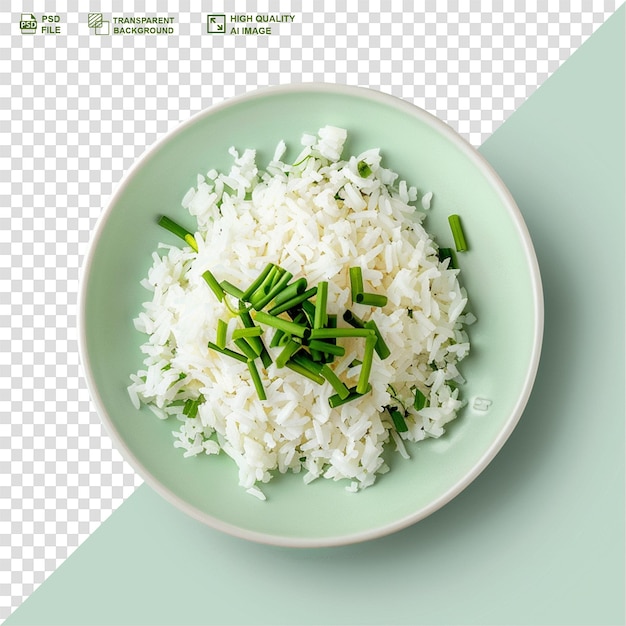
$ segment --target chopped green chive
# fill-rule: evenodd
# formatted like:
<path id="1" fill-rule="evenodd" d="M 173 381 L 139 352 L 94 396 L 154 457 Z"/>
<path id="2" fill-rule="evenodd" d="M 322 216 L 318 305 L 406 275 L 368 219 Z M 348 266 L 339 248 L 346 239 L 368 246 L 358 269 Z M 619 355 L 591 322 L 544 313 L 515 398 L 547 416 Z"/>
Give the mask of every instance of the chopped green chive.
<path id="1" fill-rule="evenodd" d="M 322 365 L 316 362 L 311 359 L 304 353 L 299 353 L 301 354 L 296 354 L 292 357 L 291 361 L 295 362 L 311 372 L 315 374 L 321 375 Z"/>
<path id="2" fill-rule="evenodd" d="M 243 338 L 233 340 L 235 344 L 247 358 L 247 360 L 252 360 L 256 359 L 259 355 L 251 345 Z"/>
<path id="3" fill-rule="evenodd" d="M 221 302 L 224 298 L 224 291 L 220 284 L 212 273 L 208 270 L 202 274 L 202 276 L 217 298 Z"/>
<path id="4" fill-rule="evenodd" d="M 263 401 L 267 399 L 266 393 L 264 388 L 257 368 L 253 360 L 251 359 L 247 361 L 248 367 L 251 377 L 258 396 L 261 401 Z"/>
<path id="5" fill-rule="evenodd" d="M 449 259 L 448 269 L 456 269 L 458 268 L 455 257 L 453 249 L 447 247 L 439 248 L 438 257 L 442 264 L 445 260 L 445 259 Z"/>
<path id="6" fill-rule="evenodd" d="M 158 223 L 159 225 L 185 241 L 197 252 L 198 250 L 196 242 L 192 234 L 184 228 L 166 216 L 163 215 L 159 218 Z"/>
<path id="7" fill-rule="evenodd" d="M 277 315 L 293 308 L 305 301 L 309 299 L 317 293 L 317 287 L 314 287 L 306 291 L 296 295 L 292 298 L 279 304 L 277 304 L 275 299 L 275 306 L 269 310 L 269 313 L 273 315 Z"/>
<path id="8" fill-rule="evenodd" d="M 228 348 L 221 348 L 217 345 L 211 342 L 208 342 L 208 348 L 209 348 L 227 356 L 228 356 L 245 363 L 248 360 L 246 356 L 235 351 L 231 350 Z"/>
<path id="9" fill-rule="evenodd" d="M 404 417 L 400 411 L 395 407 L 387 407 L 395 428 L 397 432 L 408 432 L 408 427 Z"/>
<path id="10" fill-rule="evenodd" d="M 227 328 L 227 323 L 220 318 L 217 322 L 216 340 L 216 344 L 219 348 L 224 349 L 226 344 Z"/>
<path id="11" fill-rule="evenodd" d="M 350 392 L 343 382 L 342 382 L 328 365 L 324 364 L 321 369 L 319 373 L 329 382 L 337 394 L 341 399 L 345 399 L 349 396 Z"/>
<path id="12" fill-rule="evenodd" d="M 309 341 L 307 345 L 310 349 L 329 354 L 339 356 L 343 356 L 345 353 L 345 348 L 329 342 L 321 340 L 314 339 Z"/>
<path id="13" fill-rule="evenodd" d="M 257 336 L 253 334 L 246 337 L 247 342 L 251 345 L 257 355 L 262 355 L 265 348 L 261 339 Z M 256 327 L 248 310 L 244 310 L 239 312 L 240 318 L 245 328 L 250 329 Z"/>
<path id="14" fill-rule="evenodd" d="M 452 214 L 454 215 L 450 215 L 448 219 L 454 240 L 456 249 L 458 252 L 467 251 L 468 248 L 461 223 L 460 216 L 456 214 Z"/>
<path id="15" fill-rule="evenodd" d="M 372 330 L 375 332 L 377 340 L 375 346 L 375 350 L 381 360 L 383 360 L 389 357 L 391 353 L 378 328 L 374 320 L 370 320 L 365 323 L 365 328 Z"/>
<path id="16" fill-rule="evenodd" d="M 270 270 L 262 282 L 250 295 L 247 299 L 250 303 L 254 304 L 269 293 L 274 283 L 274 280 L 281 270 L 276 265 L 272 265 Z"/>
<path id="17" fill-rule="evenodd" d="M 356 387 L 349 388 L 349 392 L 348 396 L 342 399 L 339 394 L 335 394 L 329 397 L 329 404 L 331 408 L 335 408 L 344 404 L 350 402 L 359 398 L 371 391 L 371 385 L 368 384 L 366 391 L 363 394 L 356 391 Z"/>
<path id="18" fill-rule="evenodd" d="M 415 409 L 419 411 L 425 407 L 427 403 L 427 399 L 425 395 L 417 388 L 415 388 L 415 392 L 414 401 L 413 405 Z"/>
<path id="19" fill-rule="evenodd" d="M 320 375 L 315 373 L 303 366 L 292 360 L 288 360 L 286 365 L 289 369 L 306 377 L 320 385 L 324 383 L 325 379 Z"/>
<path id="20" fill-rule="evenodd" d="M 232 339 L 245 338 L 260 337 L 263 333 L 263 329 L 257 326 L 235 329 L 232 334 Z"/>
<path id="21" fill-rule="evenodd" d="M 307 285 L 307 280 L 304 278 L 300 278 L 286 286 L 282 291 L 275 296 L 274 301 L 276 306 L 280 305 L 305 292 Z"/>
<path id="22" fill-rule="evenodd" d="M 263 343 L 261 341 L 262 345 L 262 349 L 260 354 L 260 358 L 262 363 L 265 368 L 268 368 L 272 363 L 272 359 L 270 354 Z"/>
<path id="23" fill-rule="evenodd" d="M 315 310 L 313 328 L 317 329 L 325 327 L 327 323 L 327 312 L 328 282 L 326 281 L 320 281 L 317 286 L 317 296 L 315 306 Z"/>
<path id="24" fill-rule="evenodd" d="M 359 174 L 362 178 L 367 178 L 372 172 L 371 168 L 368 163 L 364 160 L 362 160 L 357 163 L 357 170 Z"/>
<path id="25" fill-rule="evenodd" d="M 372 335 L 366 339 L 365 347 L 361 369 L 356 387 L 356 392 L 363 394 L 365 393 L 369 382 L 369 378 L 373 361 L 374 346 L 375 346 L 377 339 L 372 330 Z"/>
<path id="26" fill-rule="evenodd" d="M 231 283 L 227 281 L 221 281 L 220 286 L 224 293 L 231 295 L 239 300 L 243 299 L 244 292 L 242 291 Z"/>
<path id="27" fill-rule="evenodd" d="M 364 328 L 366 323 L 350 310 L 346 310 L 343 315 L 344 321 L 349 324 L 355 328 Z"/>
<path id="28" fill-rule="evenodd" d="M 271 348 L 278 347 L 280 344 L 281 340 L 285 334 L 282 330 L 277 329 L 274 334 L 270 342 L 269 347 Z"/>
<path id="29" fill-rule="evenodd" d="M 375 337 L 375 332 L 372 330 L 364 328 L 322 328 L 320 329 L 314 329 L 310 331 L 310 339 L 317 339 L 342 338 L 351 337 L 365 337 L 363 338 Z"/>
<path id="30" fill-rule="evenodd" d="M 275 296 L 283 290 L 291 279 L 293 275 L 289 272 L 284 272 L 276 283 L 271 287 L 269 291 L 265 296 L 258 299 L 253 302 L 253 307 L 257 310 L 264 308 L 269 302 L 273 300 Z"/>
<path id="31" fill-rule="evenodd" d="M 281 352 L 279 354 L 276 359 L 276 363 L 277 367 L 284 367 L 289 359 L 300 349 L 302 348 L 302 344 L 298 342 L 293 340 L 288 341 Z"/>
<path id="32" fill-rule="evenodd" d="M 361 292 L 356 294 L 356 298 L 355 301 L 360 304 L 379 307 L 384 307 L 387 303 L 388 300 L 386 296 L 378 294 Z"/>
<path id="33" fill-rule="evenodd" d="M 256 311 L 256 321 L 259 323 L 274 327 L 301 338 L 308 338 L 311 334 L 311 329 L 303 325 L 280 318 L 261 311 Z"/>
<path id="34" fill-rule="evenodd" d="M 198 412 L 198 407 L 206 400 L 202 394 L 196 399 L 187 399 L 183 406 L 183 414 L 192 419 L 196 417 Z"/>
<path id="35" fill-rule="evenodd" d="M 362 293 L 364 289 L 362 274 L 362 270 L 359 266 L 349 267 L 349 275 L 351 290 L 352 301 L 356 302 L 357 294 Z"/>
<path id="36" fill-rule="evenodd" d="M 240 299 L 245 301 L 249 301 L 250 296 L 258 289 L 265 280 L 273 267 L 275 267 L 273 263 L 268 263 L 264 268 L 259 275 L 242 295 Z"/>

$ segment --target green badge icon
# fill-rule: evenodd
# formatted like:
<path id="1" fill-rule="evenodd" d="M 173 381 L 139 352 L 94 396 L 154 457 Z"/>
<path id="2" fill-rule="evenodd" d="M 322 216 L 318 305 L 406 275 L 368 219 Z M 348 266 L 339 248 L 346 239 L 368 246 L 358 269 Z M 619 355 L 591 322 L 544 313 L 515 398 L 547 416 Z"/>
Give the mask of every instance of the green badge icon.
<path id="1" fill-rule="evenodd" d="M 225 34 L 226 18 L 225 14 L 214 14 L 207 16 L 207 32 L 210 34 Z"/>
<path id="2" fill-rule="evenodd" d="M 20 30 L 22 34 L 32 34 L 36 33 L 37 29 L 37 22 L 36 17 L 32 14 L 21 14 L 20 23 Z"/>

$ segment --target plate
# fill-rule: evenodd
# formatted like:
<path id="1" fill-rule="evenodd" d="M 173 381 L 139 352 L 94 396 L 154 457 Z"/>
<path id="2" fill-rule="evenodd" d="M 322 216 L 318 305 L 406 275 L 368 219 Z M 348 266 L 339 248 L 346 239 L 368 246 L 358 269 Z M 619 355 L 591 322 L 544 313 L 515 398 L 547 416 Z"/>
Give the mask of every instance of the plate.
<path id="1" fill-rule="evenodd" d="M 529 396 L 538 366 L 543 330 L 543 302 L 539 269 L 529 234 L 513 198 L 485 159 L 443 122 L 406 101 L 370 89 L 326 84 L 305 84 L 261 89 L 222 103 L 192 117 L 148 151 L 125 176 L 96 226 L 81 277 L 80 310 L 80 351 L 88 385 L 98 413 L 118 449 L 148 484 L 181 510 L 212 527 L 249 540 L 278 545 L 305 547 L 341 545 L 380 537 L 418 522 L 454 498 L 489 464 L 516 426 Z M 453 244 L 446 216 L 457 212 L 462 218 L 470 250 L 457 256 L 476 322 L 470 329 L 472 352 L 460 365 L 467 382 L 461 389 L 467 404 L 442 438 L 431 439 L 409 446 L 410 460 L 389 454 L 390 473 L 380 476 L 375 485 L 356 494 L 347 492 L 342 484 L 321 479 L 305 486 L 300 475 L 279 475 L 262 489 L 269 499 L 260 502 L 238 486 L 236 465 L 225 455 L 185 459 L 173 445 L 173 422 L 159 420 L 146 408 L 136 412 L 126 392 L 130 374 L 141 367 L 143 336 L 134 329 L 133 321 L 149 294 L 141 286 L 163 232 L 154 219 L 161 214 L 176 215 L 179 222 L 193 231 L 194 219 L 179 207 L 185 192 L 196 183 L 197 173 L 230 167 L 229 147 L 256 148 L 259 165 L 269 162 L 281 138 L 288 144 L 287 160 L 299 152 L 302 133 L 313 133 L 326 124 L 349 130 L 344 154 L 356 154 L 370 147 L 380 147 L 384 164 L 421 191 L 432 190 L 435 196 L 425 226 L 442 246 Z"/>

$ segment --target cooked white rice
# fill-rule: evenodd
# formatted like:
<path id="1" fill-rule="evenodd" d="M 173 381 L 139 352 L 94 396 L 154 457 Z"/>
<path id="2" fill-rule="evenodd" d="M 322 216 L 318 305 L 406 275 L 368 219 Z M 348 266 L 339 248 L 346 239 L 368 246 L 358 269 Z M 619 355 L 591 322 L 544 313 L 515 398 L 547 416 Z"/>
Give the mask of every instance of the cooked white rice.
<path id="1" fill-rule="evenodd" d="M 403 442 L 441 436 L 462 405 L 455 383 L 463 382 L 456 364 L 469 353 L 469 341 L 463 325 L 474 320 L 465 312 L 467 297 L 458 280 L 458 271 L 439 261 L 436 245 L 421 225 L 424 215 L 412 202 L 428 209 L 433 193 L 418 199 L 417 191 L 381 165 L 381 156 L 376 148 L 341 160 L 347 131 L 327 125 L 317 135 L 303 135 L 301 153 L 291 165 L 282 160 L 287 148 L 282 141 L 264 172 L 257 167 L 255 150 L 231 151 L 234 161 L 227 175 L 212 170 L 184 195 L 182 204 L 197 220 L 197 254 L 188 246 L 161 245 L 143 286 L 153 293 L 134 323 L 138 331 L 146 334 L 144 368 L 132 376 L 129 394 L 136 407 L 145 402 L 159 418 L 178 420 L 173 442 L 187 456 L 225 452 L 239 467 L 239 484 L 252 495 L 264 499 L 258 484 L 268 482 L 276 472 L 302 472 L 305 484 L 320 477 L 345 481 L 350 492 L 372 485 L 377 474 L 388 470 L 381 455 L 387 441 L 404 456 L 408 456 Z M 322 280 L 329 280 L 328 311 L 341 313 L 348 307 L 361 317 L 374 319 L 392 354 L 383 361 L 375 355 L 370 378 L 372 392 L 332 410 L 327 399 L 335 393 L 329 383 L 317 384 L 287 368 L 259 367 L 268 400 L 260 402 L 246 364 L 208 349 L 207 342 L 215 342 L 217 319 L 229 320 L 229 338 L 238 321 L 213 294 L 201 276 L 207 270 L 245 290 L 269 261 L 281 266 L 298 278 L 303 275 L 311 286 Z M 374 291 L 389 296 L 384 309 L 352 304 L 348 269 L 360 265 L 365 283 Z M 345 339 L 346 354 L 331 365 L 348 387 L 356 385 L 361 367 L 349 365 L 363 354 L 363 341 Z M 408 433 L 397 433 L 385 408 L 392 404 L 407 410 Z M 194 419 L 184 415 L 180 400 L 204 398 Z M 417 412 L 413 407 L 414 386 L 427 396 L 427 406 Z M 364 159 L 372 171 L 365 179 L 358 174 L 357 164 Z M 263 337 L 266 347 L 272 337 L 270 328 Z M 281 347 L 269 350 L 274 358 Z"/>

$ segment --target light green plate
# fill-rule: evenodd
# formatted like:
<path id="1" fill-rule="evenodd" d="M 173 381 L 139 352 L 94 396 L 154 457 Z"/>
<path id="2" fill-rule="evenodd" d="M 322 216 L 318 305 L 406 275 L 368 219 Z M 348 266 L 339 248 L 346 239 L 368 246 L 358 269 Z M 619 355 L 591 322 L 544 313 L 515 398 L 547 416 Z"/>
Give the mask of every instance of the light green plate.
<path id="1" fill-rule="evenodd" d="M 95 232 L 82 277 L 80 312 L 80 347 L 87 380 L 99 415 L 124 456 L 152 487 L 185 512 L 217 529 L 252 540 L 288 546 L 337 545 L 379 537 L 417 522 L 448 502 L 471 482 L 493 458 L 513 430 L 526 404 L 538 365 L 543 327 L 543 301 L 538 267 L 528 232 L 512 197 L 486 161 L 445 124 L 407 102 L 370 90 L 343 86 L 310 84 L 264 89 L 214 107 L 192 118 L 153 148 L 128 173 L 101 218 Z M 284 138 L 289 148 L 286 159 L 298 154 L 302 132 L 314 133 L 325 124 L 347 128 L 349 137 L 344 154 L 354 154 L 371 147 L 381 148 L 384 163 L 422 191 L 433 190 L 435 197 L 425 226 L 443 246 L 453 246 L 446 216 L 453 213 L 461 214 L 470 250 L 457 256 L 477 324 L 470 328 L 472 353 L 461 365 L 467 383 L 461 390 L 468 403 L 444 437 L 411 446 L 411 461 L 390 454 L 391 472 L 379 478 L 374 486 L 356 494 L 346 492 L 342 483 L 320 480 L 306 487 L 298 475 L 279 475 L 263 489 L 269 500 L 260 502 L 238 486 L 236 465 L 225 456 L 184 459 L 180 450 L 173 447 L 173 422 L 157 420 L 149 410 L 135 411 L 126 393 L 130 373 L 139 369 L 143 357 L 138 349 L 144 338 L 133 328 L 133 319 L 149 295 L 138 283 L 145 277 L 158 242 L 167 237 L 154 219 L 164 212 L 192 230 L 195 221 L 179 206 L 184 193 L 196 183 L 196 174 L 230 167 L 229 148 L 256 147 L 261 168 L 272 157 L 278 141 Z"/>

